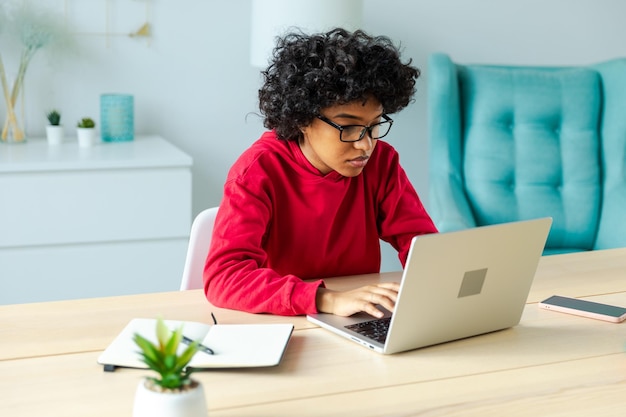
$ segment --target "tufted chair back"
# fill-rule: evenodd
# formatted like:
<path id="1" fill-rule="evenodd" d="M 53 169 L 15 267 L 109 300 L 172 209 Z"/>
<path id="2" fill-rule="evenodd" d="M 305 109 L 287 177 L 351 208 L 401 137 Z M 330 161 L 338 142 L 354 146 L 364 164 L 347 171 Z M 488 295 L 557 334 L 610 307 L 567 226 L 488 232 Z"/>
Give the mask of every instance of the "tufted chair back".
<path id="1" fill-rule="evenodd" d="M 589 67 L 526 67 L 454 64 L 444 53 L 430 56 L 428 75 L 430 148 L 430 212 L 441 232 L 491 224 L 549 216 L 553 218 L 553 225 L 546 246 L 545 254 L 626 246 L 626 60 L 620 59 Z"/>

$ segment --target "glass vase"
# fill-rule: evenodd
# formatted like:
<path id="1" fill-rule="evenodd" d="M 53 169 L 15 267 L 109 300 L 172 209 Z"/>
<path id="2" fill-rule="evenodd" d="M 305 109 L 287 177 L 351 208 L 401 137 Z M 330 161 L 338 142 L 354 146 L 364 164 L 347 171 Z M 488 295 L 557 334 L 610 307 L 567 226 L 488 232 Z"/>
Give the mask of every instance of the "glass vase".
<path id="1" fill-rule="evenodd" d="M 132 141 L 134 138 L 134 100 L 132 95 L 122 94 L 104 94 L 100 96 L 101 126 L 101 132 L 102 140 L 106 142 L 113 142 Z"/>
<path id="2" fill-rule="evenodd" d="M 0 140 L 5 143 L 22 143 L 26 141 L 26 137 L 24 127 L 24 105 L 23 82 L 23 78 L 17 78 L 17 81 L 10 83 L 3 83 L 3 95 L 6 108 L 6 113 L 4 118 L 0 135 Z"/>

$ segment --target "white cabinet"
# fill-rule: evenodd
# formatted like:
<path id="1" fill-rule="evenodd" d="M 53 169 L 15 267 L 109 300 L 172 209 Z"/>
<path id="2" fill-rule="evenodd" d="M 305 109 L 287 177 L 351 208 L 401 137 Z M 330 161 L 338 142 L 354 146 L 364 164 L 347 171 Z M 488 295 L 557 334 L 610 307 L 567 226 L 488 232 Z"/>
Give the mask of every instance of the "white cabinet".
<path id="1" fill-rule="evenodd" d="M 191 221 L 191 158 L 160 137 L 147 136 L 128 142 L 98 144 L 91 148 L 79 148 L 75 141 L 53 146 L 42 139 L 31 139 L 26 144 L 0 145 L 0 304 L 18 303 L 175 290 L 179 287 L 185 257 Z"/>

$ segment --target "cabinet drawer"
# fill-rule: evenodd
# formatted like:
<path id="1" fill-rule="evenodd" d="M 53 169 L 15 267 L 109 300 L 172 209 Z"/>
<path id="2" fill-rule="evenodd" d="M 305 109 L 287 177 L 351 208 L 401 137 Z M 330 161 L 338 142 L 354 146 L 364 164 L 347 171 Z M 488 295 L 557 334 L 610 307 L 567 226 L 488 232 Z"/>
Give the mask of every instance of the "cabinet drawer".
<path id="1" fill-rule="evenodd" d="M 164 240 L 40 247 L 0 249 L 0 305 L 120 295 L 178 290 L 183 270 L 187 246 L 187 239 L 169 239 Z"/>
<path id="2" fill-rule="evenodd" d="M 0 176 L 1 203 L 0 208 L 0 247 L 16 247 L 36 245 L 126 241 L 138 239 L 156 239 L 188 236 L 190 225 L 191 203 L 191 174 L 189 169 L 173 167 L 164 169 L 135 169 L 33 172 L 4 174 Z"/>

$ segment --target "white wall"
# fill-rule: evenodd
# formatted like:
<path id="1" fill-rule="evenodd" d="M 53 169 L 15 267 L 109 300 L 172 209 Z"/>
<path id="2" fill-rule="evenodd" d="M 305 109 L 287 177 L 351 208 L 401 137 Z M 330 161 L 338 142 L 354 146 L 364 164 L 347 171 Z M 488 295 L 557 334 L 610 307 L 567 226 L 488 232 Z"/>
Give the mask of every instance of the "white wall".
<path id="1" fill-rule="evenodd" d="M 69 134 L 73 134 L 74 121 L 82 115 L 99 115 L 99 94 L 109 92 L 125 92 L 135 95 L 135 119 L 137 133 L 160 134 L 191 155 L 194 159 L 193 214 L 206 207 L 218 204 L 221 197 L 221 187 L 229 167 L 238 155 L 258 137 L 263 130 L 260 118 L 255 115 L 260 75 L 249 63 L 250 0 L 153 0 L 151 8 L 152 38 L 149 44 L 139 39 L 113 38 L 107 44 L 101 37 L 77 36 L 81 49 L 72 56 L 51 56 L 44 51 L 35 58 L 27 76 L 27 93 L 26 97 L 28 134 L 43 136 L 45 121 L 44 112 L 52 107 L 61 107 Z M 422 71 L 415 103 L 398 115 L 389 139 L 399 150 L 406 170 L 423 199 L 427 202 L 428 153 L 426 115 L 427 56 L 435 51 L 448 52 L 456 62 L 479 62 L 511 64 L 582 65 L 626 55 L 626 25 L 622 22 L 626 12 L 626 2 L 619 0 L 364 0 L 364 29 L 375 34 L 385 34 L 401 44 L 406 58 L 411 58 Z M 385 252 L 384 270 L 400 268 L 394 255 L 388 248 Z M 138 0 L 111 0 L 115 7 L 124 7 Z M 58 4 L 64 0 L 45 0 Z"/>

